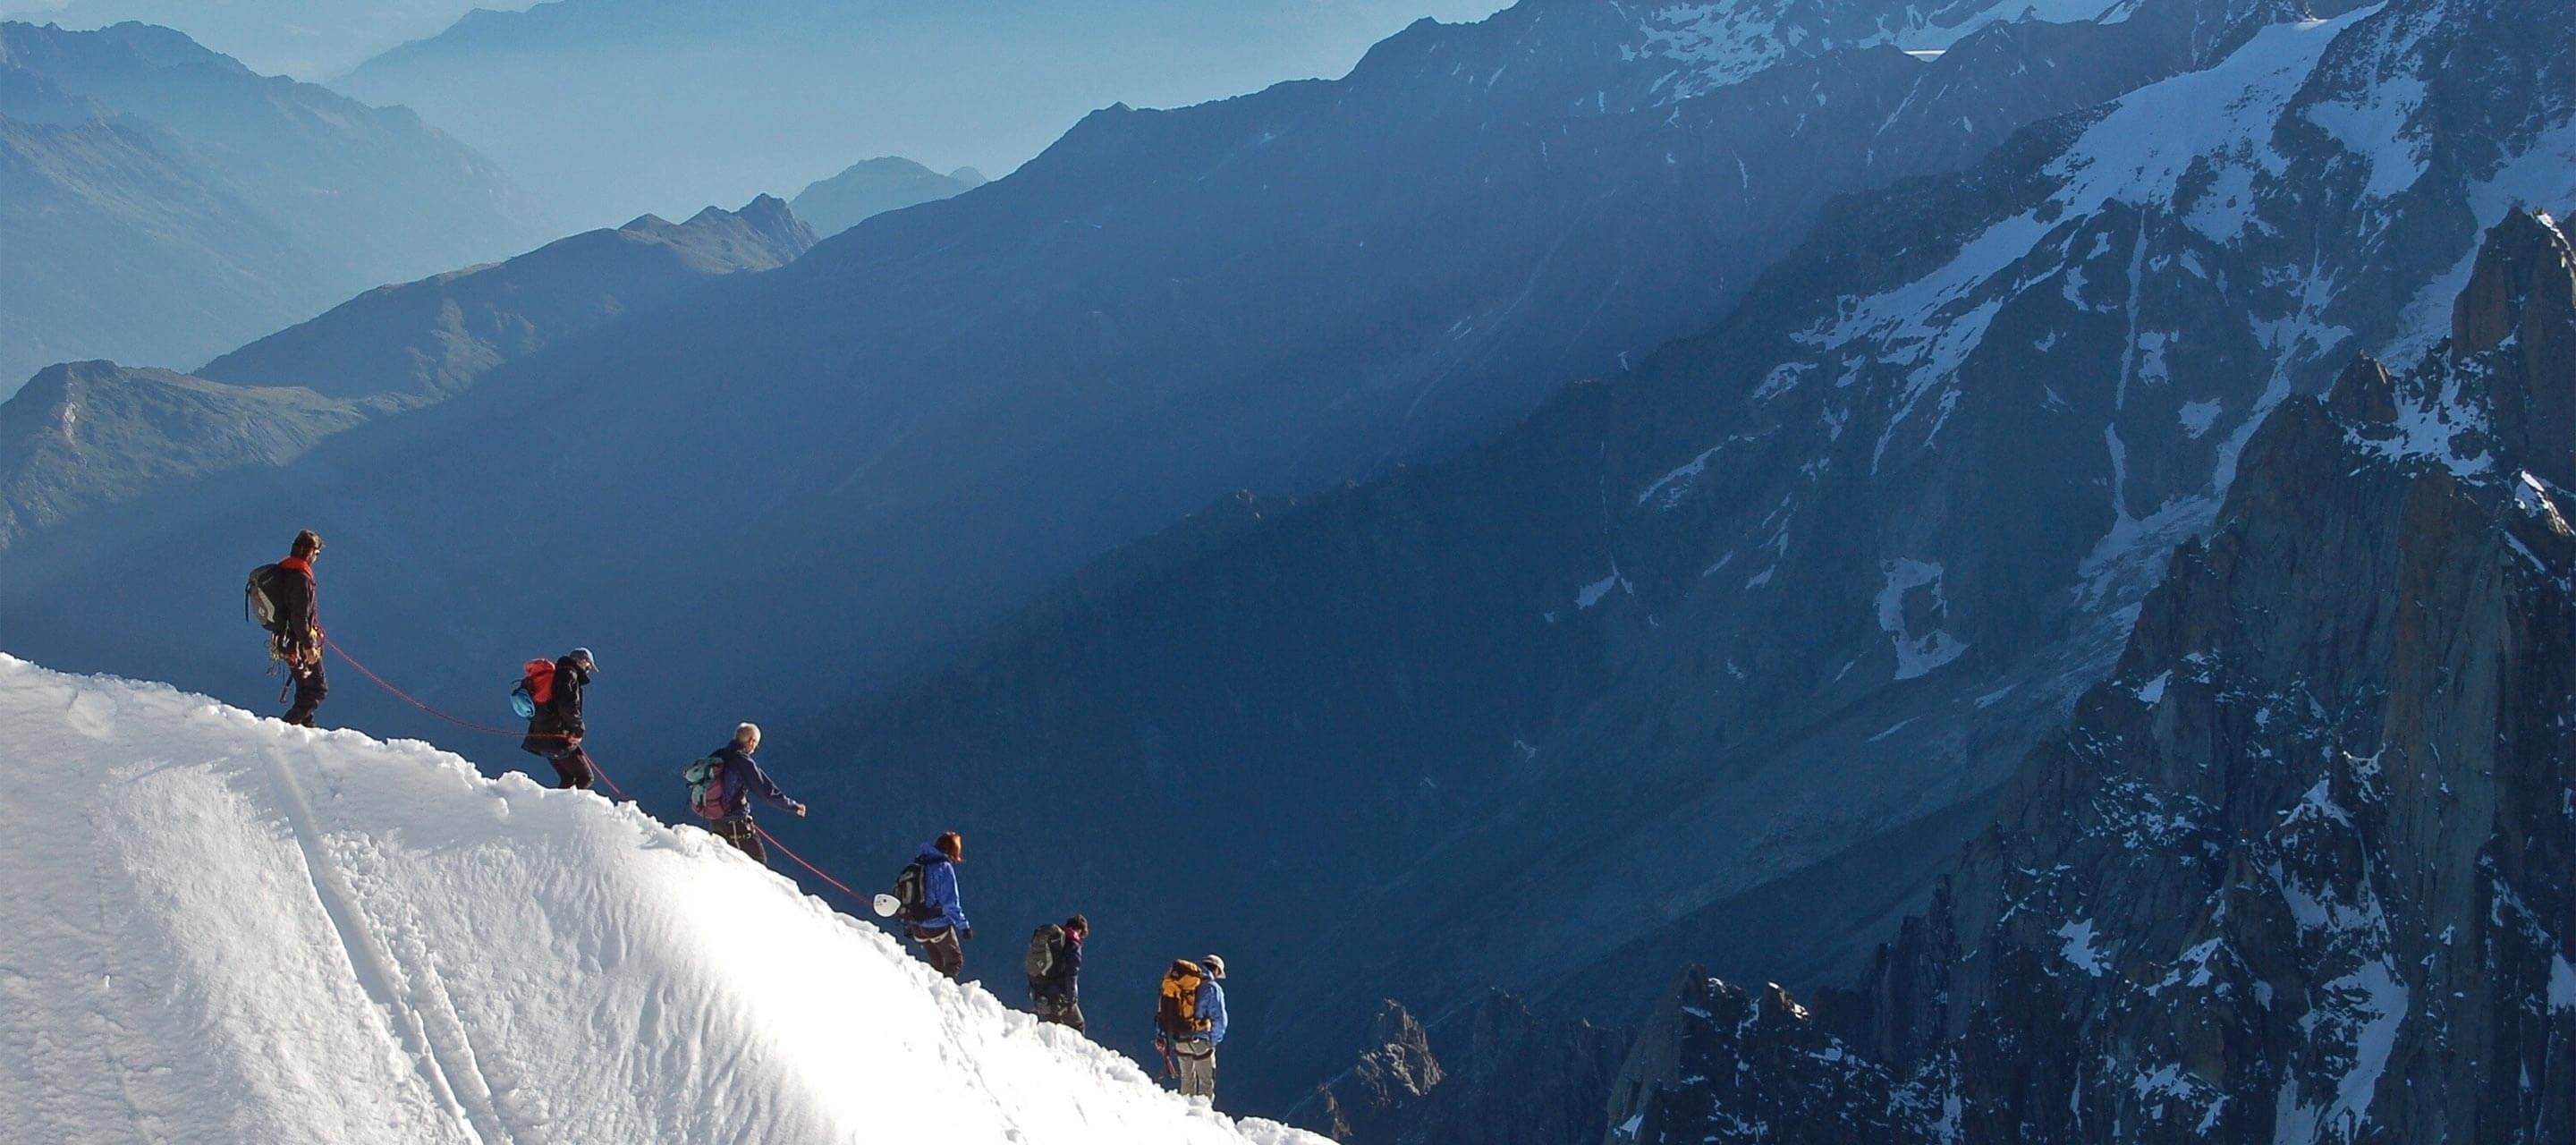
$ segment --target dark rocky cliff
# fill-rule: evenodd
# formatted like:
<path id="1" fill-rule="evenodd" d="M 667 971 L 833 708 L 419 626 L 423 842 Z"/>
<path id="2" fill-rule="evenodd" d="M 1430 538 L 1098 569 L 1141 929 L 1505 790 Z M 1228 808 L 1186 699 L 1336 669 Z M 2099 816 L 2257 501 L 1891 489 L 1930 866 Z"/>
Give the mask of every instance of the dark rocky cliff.
<path id="1" fill-rule="evenodd" d="M 1382 1003 L 1365 1050 L 1351 1069 L 1319 1088 L 1290 1117 L 1349 1145 L 1560 1145 L 1599 1138 L 1610 1084 L 1629 1043 L 1627 1034 L 1576 1019 L 1536 1015 L 1515 996 L 1494 990 L 1429 1031 L 1393 1000 Z"/>
<path id="2" fill-rule="evenodd" d="M 2576 920 L 2576 700 L 2576 537 L 2566 518 L 2576 455 L 2576 251 L 2546 217 L 2517 213 L 2493 230 L 2457 304 L 2450 338 L 2402 376 L 2359 358 L 2325 398 L 2289 400 L 2255 434 L 2215 535 L 2178 551 L 2110 679 L 2085 694 L 2073 724 L 2035 750 L 1930 914 L 1909 923 L 1855 990 L 1824 993 L 1812 1009 L 1707 980 L 1686 985 L 1627 1068 L 1611 1107 L 1615 1142 L 2351 1142 L 2576 1141 L 2576 983 L 2565 940 Z"/>

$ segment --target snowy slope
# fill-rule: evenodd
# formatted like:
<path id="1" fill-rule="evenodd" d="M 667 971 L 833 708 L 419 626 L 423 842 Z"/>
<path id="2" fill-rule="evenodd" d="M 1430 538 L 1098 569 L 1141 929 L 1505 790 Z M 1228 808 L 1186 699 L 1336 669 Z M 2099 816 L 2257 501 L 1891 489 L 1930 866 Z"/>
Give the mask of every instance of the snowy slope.
<path id="1" fill-rule="evenodd" d="M 937 978 L 877 929 L 837 915 L 698 830 L 675 830 L 593 795 L 545 790 L 520 774 L 487 781 L 462 759 L 416 743 L 295 729 L 162 686 L 61 675 L 0 655 L 0 765 L 10 778 L 0 809 L 0 882 L 0 1110 L 0 1141 L 527 1142 L 804 1142 L 935 1139 L 952 1142 L 1314 1141 L 1272 1123 L 1231 1121 L 1159 1091 L 1130 1061 Z"/>

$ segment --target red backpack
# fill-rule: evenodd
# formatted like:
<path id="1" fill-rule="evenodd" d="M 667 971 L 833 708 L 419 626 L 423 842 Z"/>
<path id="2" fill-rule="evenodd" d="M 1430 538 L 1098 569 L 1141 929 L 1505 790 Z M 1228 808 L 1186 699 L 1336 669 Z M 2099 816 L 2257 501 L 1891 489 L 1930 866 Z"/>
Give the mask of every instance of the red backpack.
<path id="1" fill-rule="evenodd" d="M 537 710 L 550 703 L 557 668 L 555 661 L 539 658 L 526 661 L 522 679 L 512 693 L 513 708 L 521 718 L 533 718 Z"/>

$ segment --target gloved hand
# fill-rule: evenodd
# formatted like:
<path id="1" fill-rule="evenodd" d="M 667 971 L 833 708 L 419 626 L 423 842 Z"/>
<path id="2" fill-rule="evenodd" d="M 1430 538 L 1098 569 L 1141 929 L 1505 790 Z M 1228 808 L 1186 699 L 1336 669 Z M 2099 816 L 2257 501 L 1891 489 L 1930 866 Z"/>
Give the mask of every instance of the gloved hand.
<path id="1" fill-rule="evenodd" d="M 970 925 L 962 930 L 962 938 L 968 941 L 972 941 L 974 937 L 974 929 Z"/>

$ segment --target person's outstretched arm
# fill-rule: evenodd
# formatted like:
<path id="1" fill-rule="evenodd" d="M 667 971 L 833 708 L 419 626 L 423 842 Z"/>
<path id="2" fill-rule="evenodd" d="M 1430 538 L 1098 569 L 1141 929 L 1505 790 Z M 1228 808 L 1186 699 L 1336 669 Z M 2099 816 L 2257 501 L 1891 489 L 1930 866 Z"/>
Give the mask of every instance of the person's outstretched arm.
<path id="1" fill-rule="evenodd" d="M 782 809 L 801 816 L 804 812 L 804 805 L 786 796 L 760 766 L 746 757 L 751 775 L 750 789 L 758 794 L 766 801 Z"/>

